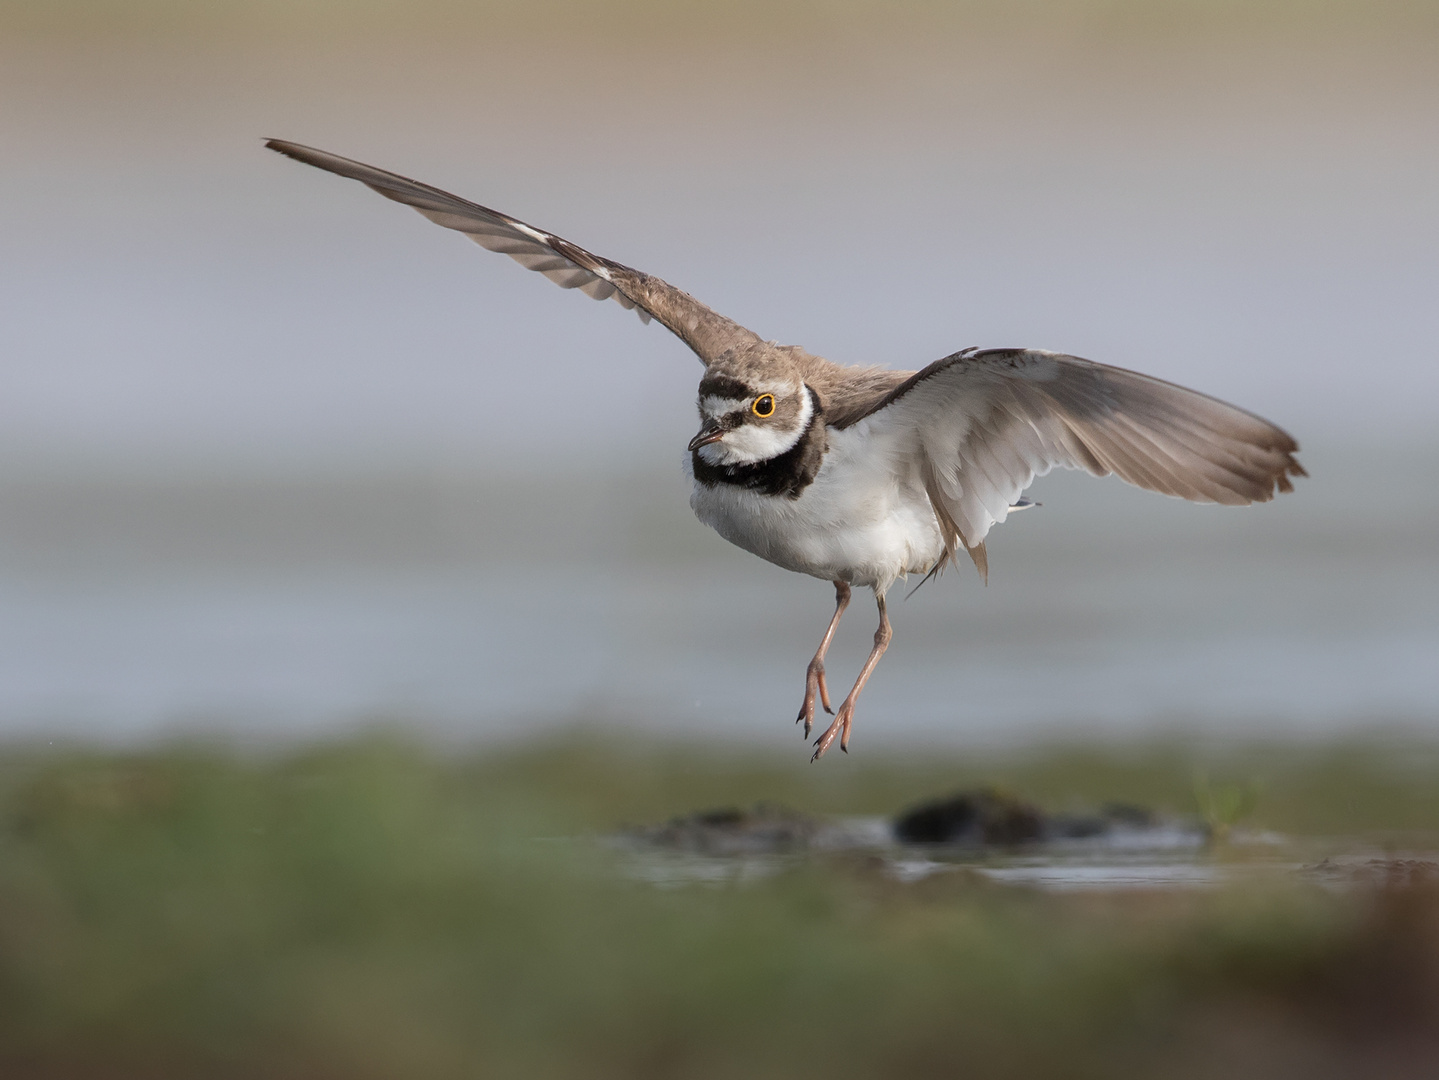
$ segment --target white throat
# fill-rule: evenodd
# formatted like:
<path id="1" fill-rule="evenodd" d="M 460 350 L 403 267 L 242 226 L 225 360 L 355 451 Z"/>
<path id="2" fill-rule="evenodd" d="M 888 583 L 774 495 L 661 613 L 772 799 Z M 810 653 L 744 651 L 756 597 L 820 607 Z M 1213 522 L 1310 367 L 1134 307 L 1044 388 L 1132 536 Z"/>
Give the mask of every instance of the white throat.
<path id="1" fill-rule="evenodd" d="M 813 417 L 813 401 L 806 386 L 802 391 L 800 412 L 792 427 L 779 428 L 763 424 L 745 423 L 716 442 L 701 447 L 697 452 L 708 463 L 714 466 L 752 464 L 778 457 L 793 448 L 803 436 Z M 724 416 L 739 408 L 748 409 L 749 401 L 737 402 L 726 399 L 706 398 L 703 404 L 705 413 L 712 417 Z"/>

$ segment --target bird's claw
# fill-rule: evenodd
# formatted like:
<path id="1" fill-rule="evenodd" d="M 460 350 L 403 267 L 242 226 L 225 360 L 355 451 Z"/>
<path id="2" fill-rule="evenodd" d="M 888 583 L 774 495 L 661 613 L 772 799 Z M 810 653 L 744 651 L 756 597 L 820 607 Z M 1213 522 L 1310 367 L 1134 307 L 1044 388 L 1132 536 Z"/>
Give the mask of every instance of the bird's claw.
<path id="1" fill-rule="evenodd" d="M 836 737 L 839 737 L 841 751 L 847 753 L 850 730 L 852 725 L 853 705 L 850 700 L 846 700 L 830 725 L 815 741 L 815 750 L 811 758 L 811 762 L 817 761 L 832 745 Z"/>
<path id="2" fill-rule="evenodd" d="M 804 722 L 804 736 L 807 740 L 811 732 L 816 711 L 817 699 L 826 713 L 833 715 L 828 691 L 823 662 L 817 658 L 812 660 L 807 670 L 804 700 L 795 723 Z"/>

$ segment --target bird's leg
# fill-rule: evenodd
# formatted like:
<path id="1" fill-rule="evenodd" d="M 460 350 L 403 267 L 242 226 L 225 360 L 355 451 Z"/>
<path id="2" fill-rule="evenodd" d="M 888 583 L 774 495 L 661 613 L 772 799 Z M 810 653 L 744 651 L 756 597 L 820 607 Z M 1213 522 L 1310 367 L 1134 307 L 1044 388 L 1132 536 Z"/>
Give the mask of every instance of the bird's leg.
<path id="1" fill-rule="evenodd" d="M 851 588 L 847 582 L 838 579 L 834 583 L 836 591 L 836 608 L 824 636 L 814 657 L 810 662 L 807 671 L 804 701 L 796 722 L 804 721 L 804 738 L 810 735 L 815 714 L 816 694 L 827 713 L 832 713 L 825 675 L 824 658 L 831 643 L 841 617 L 847 607 L 851 597 Z"/>
<path id="2" fill-rule="evenodd" d="M 880 623 L 875 635 L 873 648 L 849 694 L 841 705 L 832 723 L 816 741 L 816 748 L 811 760 L 817 760 L 829 747 L 838 735 L 841 740 L 841 749 L 847 752 L 847 746 L 856 700 L 892 638 L 892 631 L 887 615 L 885 597 L 878 593 L 876 597 L 880 616 Z"/>

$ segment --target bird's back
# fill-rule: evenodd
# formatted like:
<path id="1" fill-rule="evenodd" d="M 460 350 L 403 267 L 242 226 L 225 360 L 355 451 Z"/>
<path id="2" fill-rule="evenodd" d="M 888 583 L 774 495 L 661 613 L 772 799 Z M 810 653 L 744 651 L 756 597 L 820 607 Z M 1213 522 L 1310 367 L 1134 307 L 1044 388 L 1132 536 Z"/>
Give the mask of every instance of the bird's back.
<path id="1" fill-rule="evenodd" d="M 800 371 L 804 382 L 818 394 L 825 424 L 832 427 L 844 427 L 867 412 L 888 394 L 914 375 L 914 371 L 890 370 L 877 367 L 839 365 L 826 359 L 809 353 L 797 346 L 780 347 Z"/>

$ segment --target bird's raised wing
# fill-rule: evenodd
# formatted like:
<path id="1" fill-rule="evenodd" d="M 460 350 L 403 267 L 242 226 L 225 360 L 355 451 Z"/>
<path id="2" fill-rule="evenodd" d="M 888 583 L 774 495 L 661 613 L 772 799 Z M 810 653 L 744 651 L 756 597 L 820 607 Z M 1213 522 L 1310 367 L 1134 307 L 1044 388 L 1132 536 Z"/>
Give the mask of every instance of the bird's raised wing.
<path id="1" fill-rule="evenodd" d="M 1270 500 L 1277 491 L 1292 491 L 1289 477 L 1307 475 L 1295 458 L 1296 440 L 1266 420 L 1217 399 L 1144 375 L 1066 355 L 1034 350 L 965 350 L 931 364 L 885 395 L 854 423 L 870 423 L 878 436 L 891 438 L 918 460 L 923 480 L 946 538 L 948 557 L 962 544 L 985 574 L 983 542 L 992 525 L 1004 521 L 1011 506 L 1032 480 L 1056 467 L 1082 468 L 1099 477 L 1112 473 L 1140 487 L 1194 501 L 1239 505 Z"/>
<path id="2" fill-rule="evenodd" d="M 435 223 L 460 232 L 487 249 L 506 254 L 527 269 L 537 271 L 566 289 L 576 288 L 598 300 L 613 298 L 626 308 L 635 309 L 643 321 L 656 318 L 691 347 L 706 365 L 736 347 L 758 343 L 757 335 L 722 316 L 662 280 L 591 253 L 570 242 L 511 217 L 426 184 L 340 156 L 287 141 L 270 139 L 264 145 L 286 156 L 360 182 L 385 197 L 410 206 Z"/>

